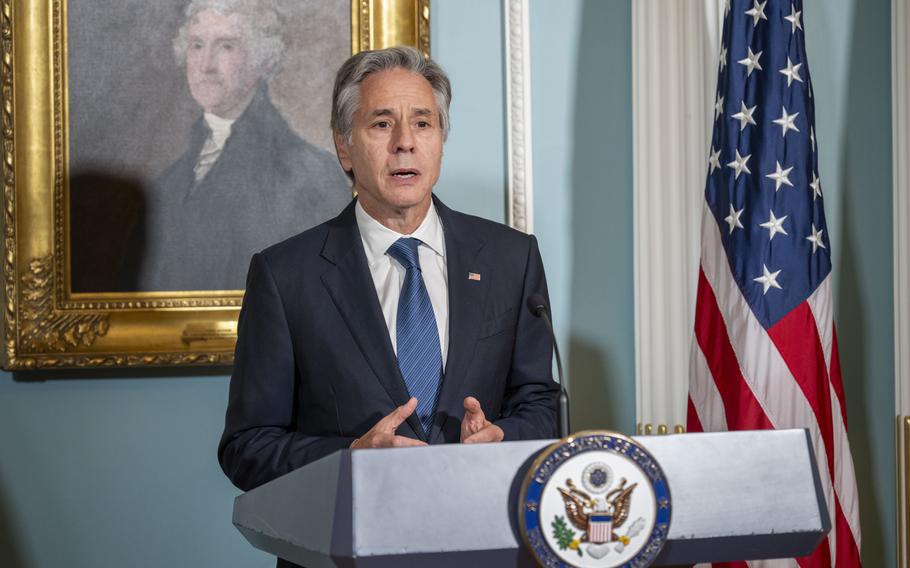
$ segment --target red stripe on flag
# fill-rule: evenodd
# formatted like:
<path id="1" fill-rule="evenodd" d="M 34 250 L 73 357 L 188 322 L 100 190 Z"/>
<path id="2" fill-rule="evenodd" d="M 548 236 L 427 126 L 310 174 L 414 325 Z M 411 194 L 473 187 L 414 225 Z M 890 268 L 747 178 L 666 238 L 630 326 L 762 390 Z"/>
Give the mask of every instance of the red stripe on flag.
<path id="1" fill-rule="evenodd" d="M 843 388 L 839 355 L 836 326 L 833 326 L 833 338 L 832 353 L 830 367 L 830 383 L 837 397 L 840 407 L 842 420 L 844 425 L 844 429 L 847 430 L 847 417 L 845 405 L 845 396 Z"/>
<path id="2" fill-rule="evenodd" d="M 823 443 L 832 482 L 835 478 L 833 432 L 831 401 L 825 358 L 813 313 L 807 303 L 803 302 L 793 309 L 777 323 L 768 329 L 768 333 L 812 408 L 818 424 Z"/>
<path id="3" fill-rule="evenodd" d="M 836 507 L 836 518 L 834 530 L 837 538 L 836 562 L 833 566 L 840 568 L 852 568 L 861 567 L 861 564 L 858 547 L 844 513 L 841 507 L 839 499 L 835 499 Z"/>
<path id="4" fill-rule="evenodd" d="M 696 410 L 691 398 L 688 398 L 687 419 L 687 431 L 691 433 L 696 432 L 703 432 L 704 430 L 699 418 Z"/>
<path id="5" fill-rule="evenodd" d="M 773 427 L 743 376 L 734 350 L 729 339 L 724 321 L 718 307 L 715 295 L 702 269 L 700 268 L 695 319 L 695 332 L 696 340 L 706 360 L 723 402 L 728 430 L 772 429 Z"/>

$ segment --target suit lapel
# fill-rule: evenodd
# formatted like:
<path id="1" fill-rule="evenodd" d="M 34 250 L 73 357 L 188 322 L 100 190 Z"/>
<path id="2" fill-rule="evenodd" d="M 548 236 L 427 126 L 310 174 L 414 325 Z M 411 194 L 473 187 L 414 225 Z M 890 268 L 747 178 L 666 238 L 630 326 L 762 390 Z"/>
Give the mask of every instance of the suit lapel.
<path id="1" fill-rule="evenodd" d="M 395 404 L 399 406 L 406 403 L 409 397 L 406 385 L 401 375 L 364 252 L 354 213 L 354 202 L 330 223 L 330 229 L 321 255 L 336 266 L 321 277 L 323 282 L 361 351 L 376 376 Z M 419 438 L 425 439 L 418 419 L 415 413 L 406 421 Z"/>
<path id="2" fill-rule="evenodd" d="M 478 263 L 477 257 L 484 244 L 458 222 L 457 215 L 439 201 L 435 200 L 445 234 L 449 309 L 449 345 L 446 366 L 437 410 L 451 409 L 454 413 L 463 406 L 461 386 L 473 357 L 477 335 L 492 275 L 491 267 Z M 437 416 L 429 437 L 430 441 L 440 434 L 442 423 L 448 416 Z M 469 273 L 479 274 L 479 279 L 469 279 Z"/>

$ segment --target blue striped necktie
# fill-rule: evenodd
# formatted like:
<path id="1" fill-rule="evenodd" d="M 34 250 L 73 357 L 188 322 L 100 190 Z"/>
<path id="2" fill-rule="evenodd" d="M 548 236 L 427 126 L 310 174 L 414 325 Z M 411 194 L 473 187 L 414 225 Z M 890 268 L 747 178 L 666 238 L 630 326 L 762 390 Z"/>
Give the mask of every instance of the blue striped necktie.
<path id="1" fill-rule="evenodd" d="M 442 358 L 438 330 L 432 305 L 423 279 L 419 262 L 418 248 L 422 241 L 414 238 L 400 238 L 388 248 L 388 253 L 407 269 L 400 295 L 397 313 L 396 334 L 398 364 L 410 395 L 418 399 L 416 411 L 426 435 L 429 435 L 439 394 L 442 377 Z"/>

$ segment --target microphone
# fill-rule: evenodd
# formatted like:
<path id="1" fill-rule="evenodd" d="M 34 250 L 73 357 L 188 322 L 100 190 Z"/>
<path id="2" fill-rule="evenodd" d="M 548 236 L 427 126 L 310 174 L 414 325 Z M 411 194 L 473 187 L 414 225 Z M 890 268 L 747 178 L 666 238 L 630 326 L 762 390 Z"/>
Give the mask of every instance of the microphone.
<path id="1" fill-rule="evenodd" d="M 549 313 L 549 308 L 546 299 L 540 293 L 533 293 L 528 297 L 527 306 L 533 315 L 543 320 L 549 333 L 552 344 L 555 352 L 560 388 L 557 407 L 559 435 L 560 439 L 568 437 L 570 433 L 569 418 L 569 399 L 564 378 L 562 364 L 558 346 Z"/>

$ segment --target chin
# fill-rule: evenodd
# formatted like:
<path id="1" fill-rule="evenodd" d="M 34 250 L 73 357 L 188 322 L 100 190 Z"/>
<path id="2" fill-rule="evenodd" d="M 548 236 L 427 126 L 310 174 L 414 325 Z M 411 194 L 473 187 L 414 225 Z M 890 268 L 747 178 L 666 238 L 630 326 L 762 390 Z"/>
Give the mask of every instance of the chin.
<path id="1" fill-rule="evenodd" d="M 417 191 L 409 190 L 403 191 L 399 189 L 394 191 L 390 197 L 389 201 L 395 208 L 407 209 L 417 207 L 430 201 L 431 192 L 426 190 L 421 190 Z"/>

